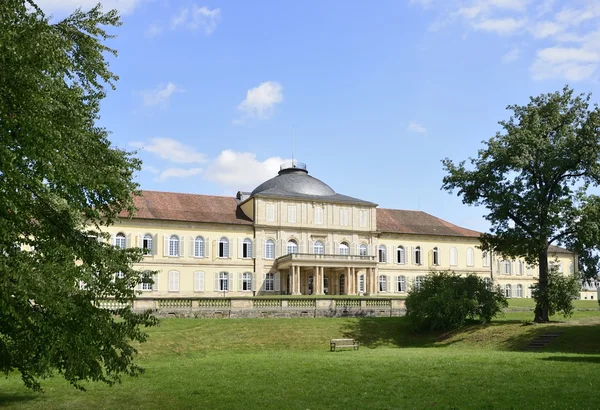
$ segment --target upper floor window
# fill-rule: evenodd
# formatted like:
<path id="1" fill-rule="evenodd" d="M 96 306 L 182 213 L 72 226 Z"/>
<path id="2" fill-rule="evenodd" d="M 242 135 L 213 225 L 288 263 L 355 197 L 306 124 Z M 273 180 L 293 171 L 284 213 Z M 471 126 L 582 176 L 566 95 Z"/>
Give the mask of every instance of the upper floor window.
<path id="1" fill-rule="evenodd" d="M 242 257 L 245 258 L 251 258 L 252 256 L 252 242 L 249 238 L 245 238 L 242 244 Z"/>
<path id="2" fill-rule="evenodd" d="M 501 273 L 506 274 L 511 274 L 511 261 L 507 260 L 504 260 L 502 264 L 502 269 Z"/>
<path id="3" fill-rule="evenodd" d="M 405 276 L 398 276 L 397 279 L 397 292 L 405 292 L 406 290 L 406 281 Z"/>
<path id="4" fill-rule="evenodd" d="M 379 292 L 387 292 L 387 276 L 383 275 L 379 275 Z"/>
<path id="5" fill-rule="evenodd" d="M 179 256 L 179 239 L 177 235 L 172 235 L 169 239 L 169 256 Z"/>
<path id="6" fill-rule="evenodd" d="M 293 254 L 298 253 L 298 246 L 296 241 L 294 240 L 289 240 L 287 244 L 287 254 Z"/>
<path id="7" fill-rule="evenodd" d="M 440 264 L 439 261 L 439 251 L 438 247 L 434 247 L 433 250 L 433 265 L 437 265 L 436 266 Z"/>
<path id="8" fill-rule="evenodd" d="M 387 261 L 386 248 L 384 245 L 380 245 L 378 248 L 378 261 L 382 263 L 388 262 Z"/>
<path id="9" fill-rule="evenodd" d="M 396 250 L 397 256 L 396 254 L 396 259 L 398 264 L 405 264 L 406 261 L 405 256 L 405 250 L 403 246 L 398 246 Z"/>
<path id="10" fill-rule="evenodd" d="M 359 213 L 359 223 L 360 227 L 366 227 L 367 225 L 367 212 L 364 210 L 360 210 Z"/>
<path id="11" fill-rule="evenodd" d="M 266 206 L 266 221 L 271 221 L 269 222 L 275 221 L 275 205 L 271 203 L 267 203 Z"/>
<path id="12" fill-rule="evenodd" d="M 340 209 L 340 225 L 343 226 L 347 226 L 348 224 L 348 209 L 342 208 L 344 209 Z"/>
<path id="13" fill-rule="evenodd" d="M 519 275 L 523 275 L 524 271 L 524 262 L 522 260 L 518 260 L 517 263 L 517 274 Z"/>
<path id="14" fill-rule="evenodd" d="M 293 223 L 297 222 L 296 221 L 296 205 L 288 205 L 288 222 Z"/>
<path id="15" fill-rule="evenodd" d="M 367 245 L 365 244 L 361 244 L 359 247 L 359 255 L 362 256 L 367 256 Z"/>
<path id="16" fill-rule="evenodd" d="M 346 243 L 342 242 L 339 246 L 339 254 L 342 255 L 349 255 L 349 245 Z"/>
<path id="17" fill-rule="evenodd" d="M 223 258 L 228 258 L 229 256 L 229 240 L 226 238 L 220 238 L 218 246 L 218 257 Z"/>
<path id="18" fill-rule="evenodd" d="M 315 242 L 313 246 L 313 250 L 314 254 L 324 254 L 324 245 L 322 241 L 319 240 Z"/>
<path id="19" fill-rule="evenodd" d="M 205 242 L 203 237 L 199 236 L 197 236 L 194 240 L 194 257 L 204 257 L 205 255 Z"/>
<path id="20" fill-rule="evenodd" d="M 274 259 L 275 253 L 275 245 L 274 240 L 270 239 L 268 239 L 265 243 L 265 258 L 270 259 Z"/>
<path id="21" fill-rule="evenodd" d="M 122 233 L 118 233 L 115 238 L 115 246 L 119 248 L 124 249 L 126 248 L 126 238 L 124 234 Z"/>
<path id="22" fill-rule="evenodd" d="M 484 267 L 489 267 L 490 265 L 490 255 L 488 251 L 484 251 L 482 255 L 482 261 Z"/>
<path id="23" fill-rule="evenodd" d="M 453 248 L 450 248 L 450 265 L 453 266 L 457 266 L 458 264 L 458 252 L 456 248 L 455 247 L 451 247 Z"/>
<path id="24" fill-rule="evenodd" d="M 145 234 L 142 240 L 142 247 L 144 255 L 152 255 L 153 251 L 153 236 L 150 234 Z"/>
<path id="25" fill-rule="evenodd" d="M 474 252 L 473 248 L 468 247 L 466 254 L 466 260 L 467 266 L 473 266 L 474 264 Z"/>
<path id="26" fill-rule="evenodd" d="M 422 263 L 421 260 L 421 250 L 420 246 L 418 246 L 414 248 L 414 254 L 413 256 L 414 264 L 419 265 Z"/>
<path id="27" fill-rule="evenodd" d="M 323 224 L 323 208 L 320 206 L 316 206 L 314 209 L 314 223 L 317 224 Z"/>

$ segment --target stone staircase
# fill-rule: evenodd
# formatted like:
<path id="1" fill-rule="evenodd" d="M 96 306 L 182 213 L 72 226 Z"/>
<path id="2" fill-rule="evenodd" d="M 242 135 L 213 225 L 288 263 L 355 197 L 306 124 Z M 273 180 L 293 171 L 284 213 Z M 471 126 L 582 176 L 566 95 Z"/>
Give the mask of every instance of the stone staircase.
<path id="1" fill-rule="evenodd" d="M 560 336 L 562 332 L 555 332 L 543 334 L 539 336 L 533 340 L 526 346 L 524 350 L 529 351 L 533 351 L 540 350 Z"/>

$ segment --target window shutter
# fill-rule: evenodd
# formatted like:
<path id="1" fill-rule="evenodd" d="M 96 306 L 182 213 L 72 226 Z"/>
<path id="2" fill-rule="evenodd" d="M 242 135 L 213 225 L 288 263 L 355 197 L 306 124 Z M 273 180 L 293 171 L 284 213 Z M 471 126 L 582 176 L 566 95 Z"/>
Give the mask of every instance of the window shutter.
<path id="1" fill-rule="evenodd" d="M 184 248 L 185 241 L 185 237 L 183 236 L 181 236 L 179 242 L 179 250 L 178 254 L 180 257 L 184 257 L 185 255 Z"/>
<path id="2" fill-rule="evenodd" d="M 398 276 L 390 276 L 390 285 L 389 291 L 392 293 L 396 293 L 398 292 L 397 277 Z"/>
<path id="3" fill-rule="evenodd" d="M 497 260 L 497 272 L 498 274 L 501 273 L 500 266 L 500 260 Z"/>
<path id="4" fill-rule="evenodd" d="M 238 291 L 242 291 L 243 289 L 243 273 L 238 273 Z"/>
<path id="5" fill-rule="evenodd" d="M 143 246 L 143 237 L 141 233 L 138 233 L 137 236 L 137 246 L 138 248 L 142 248 Z"/>
<path id="6" fill-rule="evenodd" d="M 251 240 L 252 246 L 251 257 L 254 258 L 256 258 L 256 256 L 258 253 L 258 251 L 257 246 L 259 242 L 254 239 Z"/>
<path id="7" fill-rule="evenodd" d="M 213 260 L 214 260 L 218 259 L 219 255 L 219 247 L 220 237 L 216 237 L 213 243 Z"/>
<path id="8" fill-rule="evenodd" d="M 275 273 L 274 276 L 274 291 L 279 292 L 280 290 L 280 273 Z"/>
<path id="9" fill-rule="evenodd" d="M 414 247 L 411 247 L 412 263 L 415 264 L 416 264 L 416 251 Z"/>
<path id="10" fill-rule="evenodd" d="M 368 256 L 373 256 L 373 248 L 372 244 L 368 244 L 367 248 Z"/>
<path id="11" fill-rule="evenodd" d="M 164 251 L 163 256 L 168 256 L 169 254 L 169 237 L 166 235 L 163 236 L 164 247 Z"/>
<path id="12" fill-rule="evenodd" d="M 204 253 L 205 251 L 204 257 L 206 258 L 210 257 L 211 249 L 211 245 L 212 245 L 209 237 L 205 237 L 204 240 Z"/>
<path id="13" fill-rule="evenodd" d="M 243 239 L 239 238 L 238 239 L 238 259 L 244 258 L 243 257 Z"/>
<path id="14" fill-rule="evenodd" d="M 152 255 L 158 255 L 157 248 L 158 250 L 158 241 L 159 235 L 157 234 L 155 234 L 152 241 Z"/>
<path id="15" fill-rule="evenodd" d="M 214 275 L 214 291 L 219 291 L 219 273 L 215 272 Z"/>
<path id="16" fill-rule="evenodd" d="M 391 246 L 387 245 L 386 248 L 386 263 L 391 263 L 392 259 L 391 250 L 392 249 Z"/>
<path id="17" fill-rule="evenodd" d="M 235 242 L 235 238 L 228 238 L 229 243 L 228 246 L 228 253 L 229 251 L 228 257 L 232 259 L 234 258 Z"/>
<path id="18" fill-rule="evenodd" d="M 390 293 L 393 291 L 391 287 L 391 280 L 392 276 L 388 276 L 390 275 L 386 276 L 386 290 L 389 294 Z"/>
<path id="19" fill-rule="evenodd" d="M 152 290 L 155 291 L 159 290 L 159 275 L 155 274 L 153 275 L 152 276 L 153 283 L 152 286 Z"/>
<path id="20" fill-rule="evenodd" d="M 116 242 L 116 238 L 115 234 L 111 234 L 110 244 L 114 246 L 115 246 Z"/>
<path id="21" fill-rule="evenodd" d="M 234 273 L 229 273 L 228 276 L 228 291 L 232 291 L 235 289 L 234 282 L 234 277 L 235 277 Z"/>
<path id="22" fill-rule="evenodd" d="M 180 273 L 177 271 L 170 271 L 169 274 L 169 281 L 168 285 L 169 289 L 168 290 L 172 292 L 179 292 L 179 277 Z"/>
<path id="23" fill-rule="evenodd" d="M 204 292 L 204 272 L 194 272 L 194 291 L 199 292 Z"/>
<path id="24" fill-rule="evenodd" d="M 195 238 L 196 237 L 192 236 L 190 238 L 188 254 L 189 257 L 195 257 Z"/>
<path id="25" fill-rule="evenodd" d="M 257 284 L 256 274 L 254 273 L 252 274 L 252 278 L 251 287 L 252 291 L 256 291 L 257 289 L 256 282 Z"/>
<path id="26" fill-rule="evenodd" d="M 126 237 L 126 248 L 130 248 L 133 247 L 132 239 L 132 235 L 130 232 Z"/>
<path id="27" fill-rule="evenodd" d="M 392 263 L 397 264 L 398 262 L 397 254 L 398 252 L 397 247 L 393 247 L 392 250 L 392 255 L 391 255 L 393 263 L 392 261 Z"/>
<path id="28" fill-rule="evenodd" d="M 262 277 L 262 281 L 261 290 L 262 291 L 264 292 L 266 289 L 266 274 L 263 273 Z"/>

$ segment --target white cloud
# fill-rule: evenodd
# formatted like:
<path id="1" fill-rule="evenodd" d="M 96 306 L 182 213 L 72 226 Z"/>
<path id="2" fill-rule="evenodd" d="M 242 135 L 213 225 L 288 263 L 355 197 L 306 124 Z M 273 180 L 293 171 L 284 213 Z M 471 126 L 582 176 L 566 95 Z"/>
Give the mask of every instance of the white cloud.
<path id="1" fill-rule="evenodd" d="M 190 7 L 182 8 L 171 20 L 171 25 L 173 29 L 183 27 L 192 30 L 202 30 L 207 36 L 213 33 L 220 21 L 220 9 L 215 9 L 211 10 L 205 6 L 201 7 L 197 5 L 193 5 Z"/>
<path id="2" fill-rule="evenodd" d="M 147 142 L 133 142 L 129 144 L 135 147 L 152 153 L 168 161 L 176 163 L 202 163 L 207 162 L 207 158 L 205 154 L 198 152 L 191 146 L 182 143 L 172 138 L 152 138 Z"/>
<path id="3" fill-rule="evenodd" d="M 247 91 L 246 98 L 239 104 L 238 108 L 243 114 L 243 118 L 237 122 L 243 122 L 244 118 L 251 118 L 266 119 L 272 114 L 274 106 L 281 103 L 283 100 L 283 87 L 278 82 L 268 81 L 262 83 L 258 86 Z"/>
<path id="4" fill-rule="evenodd" d="M 541 39 L 557 35 L 557 34 L 562 32 L 565 28 L 564 25 L 557 23 L 553 21 L 544 21 L 534 24 L 530 29 L 530 30 L 535 38 Z"/>
<path id="5" fill-rule="evenodd" d="M 60 15 L 69 14 L 79 8 L 86 12 L 95 6 L 101 1 L 97 0 L 37 0 L 35 3 L 47 14 L 55 14 Z M 130 14 L 143 0 L 102 0 L 102 10 L 105 12 L 114 9 L 118 10 L 122 14 Z"/>
<path id="6" fill-rule="evenodd" d="M 161 26 L 154 24 L 150 24 L 146 30 L 145 29 L 144 36 L 147 38 L 152 38 L 156 37 L 161 34 L 163 30 Z"/>
<path id="7" fill-rule="evenodd" d="M 550 47 L 538 51 L 534 63 L 531 65 L 530 70 L 534 79 L 539 80 L 562 78 L 574 82 L 586 80 L 593 78 L 597 71 L 600 60 L 600 53 L 595 51 L 579 48 Z"/>
<path id="8" fill-rule="evenodd" d="M 419 133 L 425 133 L 428 131 L 427 130 L 423 125 L 418 123 L 414 121 L 411 121 L 408 126 L 407 129 L 409 131 Z"/>
<path id="9" fill-rule="evenodd" d="M 142 92 L 143 100 L 144 105 L 151 106 L 165 104 L 172 95 L 176 92 L 183 91 L 170 81 L 166 85 L 162 85 L 152 90 L 147 90 Z"/>
<path id="10" fill-rule="evenodd" d="M 243 152 L 237 152 L 230 150 L 225 150 L 220 153 L 218 157 L 212 160 L 206 171 L 205 176 L 206 179 L 237 190 L 252 190 L 259 184 L 275 176 L 279 170 L 280 165 L 284 162 L 289 161 L 278 157 L 271 157 L 261 161 L 257 160 L 255 153 Z"/>
<path id="11" fill-rule="evenodd" d="M 521 28 L 524 27 L 527 22 L 527 19 L 517 19 L 510 17 L 508 18 L 503 18 L 495 19 L 493 18 L 485 19 L 472 23 L 472 25 L 476 30 L 480 30 L 484 31 L 493 32 L 500 35 L 510 35 L 514 33 Z"/>
<path id="12" fill-rule="evenodd" d="M 521 52 L 519 48 L 513 48 L 503 55 L 502 60 L 505 63 L 509 63 L 518 60 Z"/>
<path id="13" fill-rule="evenodd" d="M 160 172 L 161 171 L 157 168 L 152 166 L 146 165 L 145 164 L 142 168 L 143 171 L 146 171 L 153 174 L 159 174 Z"/>
<path id="14" fill-rule="evenodd" d="M 168 168 L 163 171 L 160 174 L 155 180 L 161 182 L 165 181 L 171 178 L 185 178 L 203 173 L 203 168 L 191 168 L 187 169 L 181 168 Z"/>

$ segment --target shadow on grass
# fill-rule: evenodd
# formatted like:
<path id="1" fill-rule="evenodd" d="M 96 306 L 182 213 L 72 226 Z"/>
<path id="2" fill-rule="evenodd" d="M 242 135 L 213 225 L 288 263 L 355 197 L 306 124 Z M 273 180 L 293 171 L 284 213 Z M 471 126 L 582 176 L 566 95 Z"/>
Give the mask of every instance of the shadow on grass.
<path id="1" fill-rule="evenodd" d="M 554 356 L 550 357 L 546 357 L 541 360 L 548 361 L 566 362 L 581 363 L 587 363 L 600 364 L 600 356 Z"/>
<path id="2" fill-rule="evenodd" d="M 26 402 L 35 400 L 40 396 L 32 392 L 30 395 L 22 394 L 23 393 L 17 394 L 6 394 L 0 393 L 0 407 L 3 407 L 7 405 L 12 404 Z"/>

